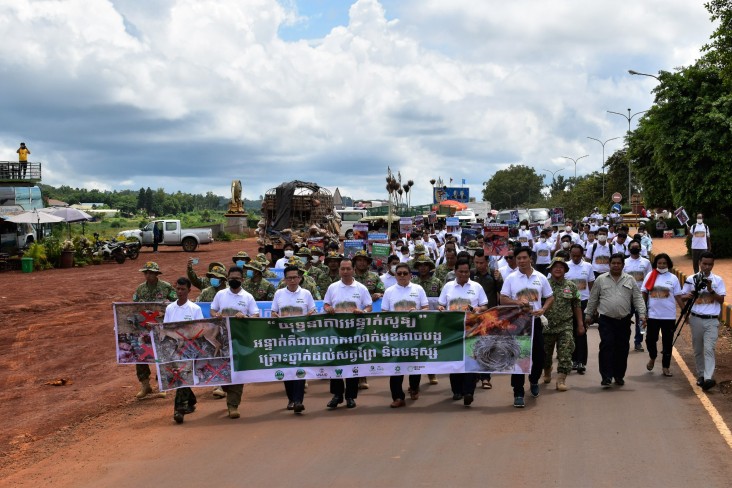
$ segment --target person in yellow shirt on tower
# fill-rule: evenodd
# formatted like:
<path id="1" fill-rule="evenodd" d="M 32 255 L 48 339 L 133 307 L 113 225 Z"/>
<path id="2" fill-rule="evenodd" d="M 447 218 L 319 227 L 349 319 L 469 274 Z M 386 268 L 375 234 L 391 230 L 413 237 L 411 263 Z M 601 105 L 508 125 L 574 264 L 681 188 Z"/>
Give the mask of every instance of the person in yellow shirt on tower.
<path id="1" fill-rule="evenodd" d="M 27 166 L 28 160 L 28 155 L 31 154 L 30 150 L 26 146 L 24 142 L 21 142 L 19 148 L 16 152 L 18 153 L 19 157 L 19 165 L 18 172 L 17 176 L 24 178 L 26 177 Z"/>

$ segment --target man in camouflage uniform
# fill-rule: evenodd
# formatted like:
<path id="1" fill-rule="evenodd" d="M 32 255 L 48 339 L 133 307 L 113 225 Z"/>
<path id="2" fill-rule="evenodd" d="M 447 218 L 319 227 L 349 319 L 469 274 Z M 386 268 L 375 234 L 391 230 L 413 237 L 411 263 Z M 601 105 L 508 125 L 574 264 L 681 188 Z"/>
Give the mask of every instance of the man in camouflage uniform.
<path id="1" fill-rule="evenodd" d="M 313 257 L 310 249 L 304 246 L 299 248 L 295 255 L 297 257 L 304 261 L 302 268 L 301 268 L 305 275 L 305 276 L 310 277 L 317 285 L 317 279 L 323 271 L 313 263 Z M 320 259 L 316 257 L 316 259 Z"/>
<path id="2" fill-rule="evenodd" d="M 432 276 L 432 271 L 436 268 L 432 260 L 424 254 L 423 254 L 414 260 L 418 273 L 418 275 L 412 278 L 411 282 L 421 286 L 428 297 L 439 297 L 442 287 L 442 282 L 436 277 Z"/>
<path id="3" fill-rule="evenodd" d="M 317 283 L 319 290 L 327 290 L 330 285 L 340 280 L 339 268 L 342 257 L 341 255 L 334 251 L 330 251 L 325 258 L 324 263 L 328 270 L 318 277 Z"/>
<path id="4" fill-rule="evenodd" d="M 251 260 L 250 256 L 244 251 L 239 251 L 236 255 L 232 256 L 232 260 L 233 264 L 243 269 L 244 265 L 248 264 Z"/>
<path id="5" fill-rule="evenodd" d="M 227 273 L 225 268 L 221 265 L 214 265 L 206 275 L 207 281 L 209 281 L 209 286 L 203 289 L 201 293 L 196 300 L 196 302 L 212 302 L 217 292 L 226 288 L 227 284 Z"/>
<path id="6" fill-rule="evenodd" d="M 456 250 L 448 247 L 445 251 L 446 262 L 437 267 L 435 271 L 434 276 L 441 281 L 444 286 L 448 273 L 454 270 L 455 264 L 457 260 L 457 254 Z"/>
<path id="7" fill-rule="evenodd" d="M 365 250 L 360 250 L 355 253 L 352 260 L 354 267 L 354 279 L 365 286 L 370 293 L 372 301 L 381 299 L 385 290 L 384 285 L 379 276 L 375 273 L 369 270 L 372 259 Z M 359 389 L 368 389 L 369 387 L 366 377 L 359 377 Z"/>
<path id="8" fill-rule="evenodd" d="M 259 262 L 263 269 L 262 274 L 264 278 L 276 278 L 279 276 L 273 272 L 269 268 L 269 261 L 264 253 L 258 253 L 254 261 Z"/>
<path id="9" fill-rule="evenodd" d="M 323 273 L 327 273 L 329 269 L 325 264 L 320 258 L 326 255 L 320 247 L 314 245 L 310 247 L 311 254 L 313 257 L 317 256 L 319 260 L 312 265 L 319 269 Z M 322 294 L 324 295 L 324 291 Z"/>
<path id="10" fill-rule="evenodd" d="M 575 345 L 573 335 L 574 327 L 573 316 L 578 322 L 578 334 L 584 334 L 585 330 L 583 325 L 580 294 L 576 284 L 564 277 L 569 268 L 566 260 L 562 257 L 554 257 L 549 266 L 549 283 L 552 289 L 554 300 L 552 307 L 545 313 L 548 323 L 543 329 L 545 357 L 544 364 L 544 383 L 551 383 L 552 357 L 556 343 L 558 361 L 556 389 L 560 391 L 567 391 L 566 378 L 572 368 L 572 354 Z"/>
<path id="11" fill-rule="evenodd" d="M 187 277 L 191 282 L 193 286 L 201 290 L 203 290 L 208 287 L 211 286 L 208 277 L 208 272 L 205 277 L 199 277 L 193 269 L 193 257 L 188 258 L 187 271 Z M 209 264 L 208 269 L 209 272 L 216 266 L 224 268 L 223 263 L 217 262 L 213 262 Z"/>
<path id="12" fill-rule="evenodd" d="M 300 287 L 310 292 L 314 300 L 321 300 L 322 298 L 316 281 L 305 273 L 303 264 L 298 256 L 291 256 L 287 262 L 287 266 L 296 266 L 302 273 L 302 277 Z M 286 288 L 287 284 L 284 278 L 278 283 L 277 289 Z"/>
<path id="13" fill-rule="evenodd" d="M 242 284 L 242 288 L 253 296 L 256 301 L 272 301 L 274 297 L 275 289 L 274 285 L 266 279 L 263 278 L 264 269 L 261 263 L 255 260 L 250 262 L 244 266 L 247 271 L 246 275 L 247 275 Z"/>
<path id="14" fill-rule="evenodd" d="M 148 260 L 140 271 L 145 275 L 145 281 L 138 286 L 132 298 L 133 302 L 161 302 L 165 303 L 177 300 L 177 295 L 175 290 L 169 283 L 159 279 L 158 276 L 162 273 L 157 263 Z M 136 398 L 141 399 L 153 392 L 150 382 L 151 370 L 148 364 L 136 364 L 136 371 L 137 378 L 141 385 L 141 390 L 136 394 Z M 166 393 L 162 392 L 159 394 L 164 397 Z"/>
<path id="15" fill-rule="evenodd" d="M 416 264 L 416 260 L 422 256 L 426 256 L 427 252 L 426 247 L 422 244 L 418 244 L 414 246 L 414 257 L 408 261 L 408 265 L 413 272 L 417 270 Z"/>

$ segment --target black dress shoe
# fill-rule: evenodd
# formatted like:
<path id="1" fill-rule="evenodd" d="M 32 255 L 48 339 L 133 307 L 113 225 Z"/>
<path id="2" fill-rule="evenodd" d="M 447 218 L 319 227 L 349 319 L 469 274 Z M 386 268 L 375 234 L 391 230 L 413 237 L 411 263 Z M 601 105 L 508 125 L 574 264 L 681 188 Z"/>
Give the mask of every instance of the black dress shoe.
<path id="1" fill-rule="evenodd" d="M 294 411 L 294 413 L 298 414 L 302 412 L 305 408 L 303 404 L 301 403 L 294 403 L 293 409 Z"/>
<path id="2" fill-rule="evenodd" d="M 454 401 L 458 401 L 462 399 L 463 397 L 463 395 L 458 393 L 454 393 L 452 399 Z"/>
<path id="3" fill-rule="evenodd" d="M 584 364 L 582 363 L 578 363 L 578 365 L 577 370 L 578 374 L 583 375 L 585 374 L 586 368 Z"/>
<path id="4" fill-rule="evenodd" d="M 621 386 L 622 386 L 626 383 L 625 382 L 623 378 L 616 378 L 615 381 L 616 385 Z"/>
<path id="5" fill-rule="evenodd" d="M 601 386 L 604 388 L 610 388 L 611 386 L 611 380 L 608 378 L 604 378 L 601 382 Z"/>
<path id="6" fill-rule="evenodd" d="M 701 377 L 698 377 L 697 382 L 696 381 L 697 386 L 703 386 L 704 384 L 704 380 L 703 376 L 699 376 Z"/>
<path id="7" fill-rule="evenodd" d="M 335 395 L 327 405 L 327 408 L 332 409 L 336 409 L 339 404 L 343 403 L 343 398 L 339 396 Z"/>
<path id="8" fill-rule="evenodd" d="M 287 405 L 286 409 L 289 410 L 294 410 L 295 404 L 295 402 L 289 402 Z"/>
<path id="9" fill-rule="evenodd" d="M 347 398 L 346 401 L 346 407 L 350 409 L 356 407 L 356 403 L 354 399 L 350 398 Z"/>
<path id="10" fill-rule="evenodd" d="M 465 394 L 463 398 L 464 407 L 465 406 L 470 406 L 472 403 L 474 399 L 474 396 L 471 394 Z"/>
<path id="11" fill-rule="evenodd" d="M 704 391 L 707 391 L 714 387 L 716 385 L 716 381 L 712 379 L 708 379 L 710 380 L 704 380 L 702 387 L 703 392 Z"/>

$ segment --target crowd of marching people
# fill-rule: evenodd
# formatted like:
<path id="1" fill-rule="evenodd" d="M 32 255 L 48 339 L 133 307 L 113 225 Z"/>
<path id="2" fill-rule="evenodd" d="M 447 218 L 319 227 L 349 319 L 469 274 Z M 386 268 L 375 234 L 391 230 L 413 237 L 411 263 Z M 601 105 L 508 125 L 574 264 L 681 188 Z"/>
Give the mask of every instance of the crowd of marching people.
<path id="1" fill-rule="evenodd" d="M 632 336 L 634 350 L 648 353 L 647 371 L 653 370 L 659 354 L 657 342 L 661 336 L 661 369 L 663 376 L 671 376 L 671 358 L 679 308 L 688 313 L 698 384 L 705 392 L 713 387 L 718 318 L 726 292 L 723 280 L 713 273 L 714 257 L 710 250 L 710 233 L 700 214 L 691 228 L 695 273 L 682 284 L 672 271 L 672 258 L 662 253 L 650 257 L 654 241 L 641 223 L 636 232 L 595 209 L 589 216 L 532 232 L 527 221 L 520 222 L 503 255 L 488 255 L 482 234 L 463 244 L 458 233 L 448 234 L 444 227 L 417 229 L 408 235 L 392 235 L 392 255 L 376 262 L 365 249 L 344 257 L 339 241 L 327 243 L 322 247 L 285 243 L 283 257 L 273 261 L 262 248 L 254 258 L 242 251 L 231 257 L 232 263 L 211 262 L 204 277 L 195 273 L 193 258 L 188 261 L 187 274 L 172 285 L 159 279 L 161 271 L 153 261 L 141 269 L 146 278 L 133 295 L 134 302 L 167 301 L 165 322 L 201 319 L 201 308 L 187 298 L 192 286 L 201 289 L 197 302 L 211 302 L 211 316 L 259 317 L 256 301 L 272 301 L 272 317 L 316 314 L 315 300 L 323 300 L 323 313 L 370 313 L 374 301 L 381 300 L 381 311 L 410 311 L 430 308 L 429 298 L 437 299 L 435 309 L 479 313 L 498 305 L 517 305 L 533 318 L 532 367 L 528 378 L 530 395 L 535 398 L 540 394 L 539 384 L 555 382 L 556 390 L 567 391 L 569 374 L 586 374 L 589 358 L 586 329 L 596 323 L 600 338 L 598 364 L 601 388 L 623 387 Z M 470 406 L 477 388 L 492 389 L 491 374 L 463 373 L 448 375 L 454 400 Z M 326 408 L 355 408 L 359 390 L 370 388 L 366 378 L 330 379 L 331 398 Z M 406 395 L 403 389 L 403 376 L 390 377 L 391 408 L 400 408 L 419 398 L 421 375 L 409 375 Z M 238 418 L 243 385 L 230 385 L 214 388 L 213 396 L 226 399 L 229 418 Z M 173 418 L 178 423 L 195 410 L 196 396 L 190 388 L 177 389 Z M 284 381 L 289 409 L 298 414 L 304 411 L 305 380 Z M 514 374 L 511 378 L 514 408 L 525 407 L 525 375 Z M 137 365 L 137 377 L 141 384 L 138 399 L 152 394 L 149 365 Z M 272 268 L 282 269 L 283 279 L 274 285 Z M 429 384 L 438 384 L 436 375 L 428 375 Z"/>

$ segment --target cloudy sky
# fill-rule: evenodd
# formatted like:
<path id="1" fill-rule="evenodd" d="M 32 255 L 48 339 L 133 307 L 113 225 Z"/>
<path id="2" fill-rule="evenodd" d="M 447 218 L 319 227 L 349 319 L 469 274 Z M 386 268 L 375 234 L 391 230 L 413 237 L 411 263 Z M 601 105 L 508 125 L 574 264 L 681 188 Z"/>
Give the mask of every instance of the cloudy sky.
<path id="1" fill-rule="evenodd" d="M 228 196 L 231 178 L 242 179 L 245 198 L 254 198 L 282 182 L 294 179 L 313 181 L 357 198 L 385 198 L 384 177 L 388 166 L 415 182 L 412 203 L 428 203 L 431 177 L 466 181 L 472 195 L 479 195 L 483 183 L 497 170 L 516 162 L 573 176 L 575 165 L 561 156 L 588 156 L 577 163 L 578 175 L 594 171 L 601 167 L 601 146 L 586 136 L 604 140 L 625 134 L 628 121 L 605 111 L 638 112 L 651 106 L 654 78 L 627 75 L 628 68 L 652 74 L 694 62 L 713 29 L 702 3 L 688 0 L 534 0 L 518 1 L 488 0 L 17 0 L 0 2 L 0 157 L 11 161 L 21 140 L 32 150 L 31 160 L 43 162 L 44 183 L 110 189 L 164 187 L 167 191 L 214 192 Z M 622 145 L 619 139 L 606 144 L 608 154 Z"/>

